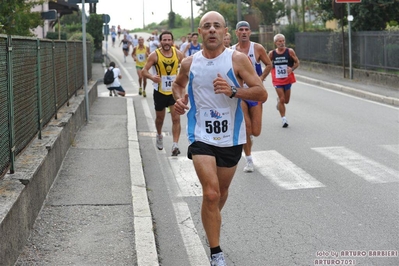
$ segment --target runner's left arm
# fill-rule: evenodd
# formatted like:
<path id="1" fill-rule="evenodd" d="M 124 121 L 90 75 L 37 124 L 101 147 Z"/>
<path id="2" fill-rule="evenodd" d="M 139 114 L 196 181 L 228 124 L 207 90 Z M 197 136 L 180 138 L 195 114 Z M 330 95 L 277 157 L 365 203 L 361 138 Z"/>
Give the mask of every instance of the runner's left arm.
<path id="1" fill-rule="evenodd" d="M 260 77 L 263 82 L 269 74 L 272 68 L 272 64 L 270 59 L 265 49 L 262 45 L 258 44 L 256 46 L 256 51 L 258 52 L 260 61 L 262 61 L 265 66 L 265 68 L 263 71 L 261 76 Z"/>

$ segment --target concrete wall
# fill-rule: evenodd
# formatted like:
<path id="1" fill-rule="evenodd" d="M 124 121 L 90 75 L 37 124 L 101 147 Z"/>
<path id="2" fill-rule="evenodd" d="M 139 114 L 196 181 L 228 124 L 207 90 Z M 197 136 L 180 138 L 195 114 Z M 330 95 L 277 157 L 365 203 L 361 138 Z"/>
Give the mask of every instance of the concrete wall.
<path id="1" fill-rule="evenodd" d="M 57 120 L 52 120 L 42 132 L 42 139 L 36 139 L 20 154 L 16 160 L 15 169 L 15 174 L 7 174 L 0 182 L 0 265 L 14 265 L 25 245 L 37 217 L 43 205 L 45 199 L 56 177 L 65 156 L 70 146 L 73 144 L 76 134 L 86 122 L 86 111 L 84 95 L 84 90 L 80 89 L 77 96 L 72 97 L 69 102 L 69 106 L 63 106 L 60 110 L 58 114 Z M 89 94 L 89 107 L 96 100 L 98 95 L 97 88 L 97 82 L 90 82 L 88 86 Z"/>

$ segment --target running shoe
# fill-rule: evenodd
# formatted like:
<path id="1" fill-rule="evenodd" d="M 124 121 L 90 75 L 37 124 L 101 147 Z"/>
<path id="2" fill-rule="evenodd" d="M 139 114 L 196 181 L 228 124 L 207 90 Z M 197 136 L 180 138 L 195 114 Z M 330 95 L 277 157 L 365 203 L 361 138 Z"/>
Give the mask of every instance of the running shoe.
<path id="1" fill-rule="evenodd" d="M 139 95 L 142 95 L 143 91 L 142 93 L 142 88 L 139 88 Z"/>
<path id="2" fill-rule="evenodd" d="M 282 119 L 282 126 L 283 128 L 287 128 L 288 126 L 288 122 L 286 118 L 284 116 Z"/>
<path id="3" fill-rule="evenodd" d="M 168 107 L 170 106 L 166 107 L 167 112 L 170 113 L 170 107 Z"/>
<path id="4" fill-rule="evenodd" d="M 222 252 L 215 254 L 211 255 L 210 264 L 212 266 L 227 266 L 227 264 L 226 264 L 223 252 Z"/>
<path id="5" fill-rule="evenodd" d="M 118 97 L 118 94 L 116 90 L 113 90 L 114 97 Z"/>
<path id="6" fill-rule="evenodd" d="M 146 97 L 146 91 L 143 91 L 143 97 Z"/>
<path id="7" fill-rule="evenodd" d="M 112 96 L 112 90 L 109 91 L 109 96 L 113 97 Z"/>
<path id="8" fill-rule="evenodd" d="M 156 139 L 156 147 L 160 150 L 164 149 L 163 148 L 163 138 L 162 134 L 160 135 L 157 134 Z"/>
<path id="9" fill-rule="evenodd" d="M 178 156 L 179 153 L 180 155 L 180 151 L 177 145 L 175 144 L 173 144 L 172 149 L 172 156 Z"/>
<path id="10" fill-rule="evenodd" d="M 254 166 L 252 161 L 248 161 L 246 164 L 246 165 L 243 170 L 243 171 L 247 173 L 255 171 L 254 170 Z"/>

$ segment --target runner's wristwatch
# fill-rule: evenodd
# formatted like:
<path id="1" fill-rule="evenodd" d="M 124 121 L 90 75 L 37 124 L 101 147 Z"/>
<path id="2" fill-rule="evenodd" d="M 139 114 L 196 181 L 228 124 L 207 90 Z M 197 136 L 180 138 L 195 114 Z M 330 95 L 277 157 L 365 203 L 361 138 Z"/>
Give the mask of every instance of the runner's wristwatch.
<path id="1" fill-rule="evenodd" d="M 233 98 L 237 92 L 237 88 L 235 86 L 231 86 L 231 89 L 232 93 L 230 97 L 231 98 Z"/>

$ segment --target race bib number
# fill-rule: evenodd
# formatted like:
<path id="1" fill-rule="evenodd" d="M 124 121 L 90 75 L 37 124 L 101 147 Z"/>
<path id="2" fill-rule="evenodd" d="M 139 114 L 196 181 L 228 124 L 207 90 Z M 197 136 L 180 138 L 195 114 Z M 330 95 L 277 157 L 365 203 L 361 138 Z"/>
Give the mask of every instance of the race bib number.
<path id="1" fill-rule="evenodd" d="M 162 76 L 162 90 L 166 92 L 171 92 L 172 90 L 172 84 L 176 77 L 176 75 L 171 75 L 169 76 Z"/>
<path id="2" fill-rule="evenodd" d="M 276 65 L 275 68 L 276 74 L 276 78 L 284 78 L 288 77 L 288 66 L 286 65 Z"/>
<path id="3" fill-rule="evenodd" d="M 216 144 L 225 142 L 231 140 L 231 131 L 230 127 L 231 123 L 231 112 L 229 108 L 221 108 L 219 109 L 201 109 L 200 118 L 202 122 L 201 130 L 201 134 L 202 138 Z"/>
<path id="4" fill-rule="evenodd" d="M 143 54 L 138 54 L 138 61 L 140 62 L 144 62 L 145 60 L 145 55 Z"/>

